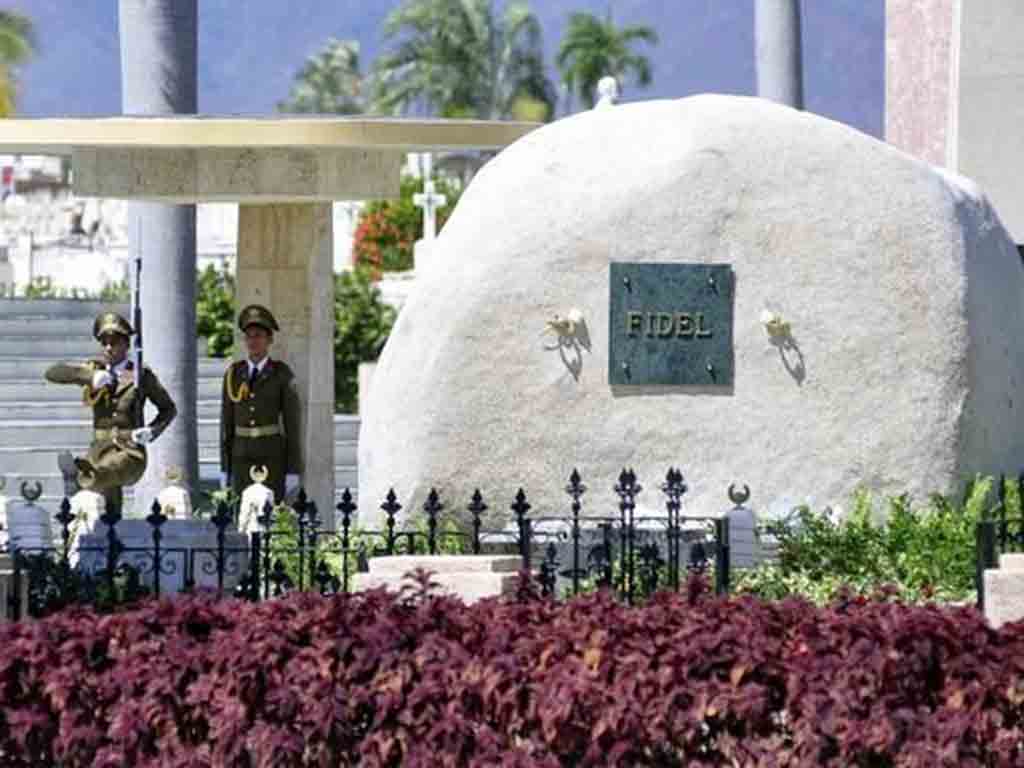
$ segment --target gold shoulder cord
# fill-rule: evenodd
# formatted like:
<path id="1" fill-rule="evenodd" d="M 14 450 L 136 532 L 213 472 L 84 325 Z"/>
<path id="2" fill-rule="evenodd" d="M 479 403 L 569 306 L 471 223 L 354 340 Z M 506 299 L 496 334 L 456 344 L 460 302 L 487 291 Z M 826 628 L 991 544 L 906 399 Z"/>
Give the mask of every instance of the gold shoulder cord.
<path id="1" fill-rule="evenodd" d="M 233 373 L 234 365 L 232 364 L 226 371 L 227 380 L 226 382 L 227 394 L 232 403 L 236 404 L 247 398 L 249 394 L 249 389 L 247 381 L 242 382 L 236 391 L 234 391 L 234 382 Z"/>

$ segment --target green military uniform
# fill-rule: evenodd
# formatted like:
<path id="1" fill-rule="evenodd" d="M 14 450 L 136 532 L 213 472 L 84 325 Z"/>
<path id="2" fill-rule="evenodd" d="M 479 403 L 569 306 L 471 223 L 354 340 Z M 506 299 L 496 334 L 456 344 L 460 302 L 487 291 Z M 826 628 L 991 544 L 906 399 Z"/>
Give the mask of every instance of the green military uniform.
<path id="1" fill-rule="evenodd" d="M 254 381 L 249 380 L 249 363 L 245 360 L 233 362 L 225 372 L 222 393 L 221 430 L 221 470 L 229 475 L 234 492 L 239 495 L 251 482 L 250 471 L 253 466 L 265 466 L 268 471 L 267 485 L 273 490 L 278 501 L 284 500 L 286 475 L 301 473 L 301 449 L 299 437 L 300 403 L 293 372 L 284 362 L 268 359 Z M 276 322 L 267 308 L 252 304 L 241 311 L 238 325 L 243 331 L 251 325 L 259 325 L 271 333 L 279 329 Z"/>
<path id="2" fill-rule="evenodd" d="M 140 417 L 145 400 L 152 401 L 159 411 L 149 426 L 155 440 L 176 417 L 176 406 L 151 369 L 144 366 L 141 381 L 141 388 L 137 388 L 132 362 L 127 361 L 112 385 L 97 391 L 92 388 L 93 374 L 108 367 L 104 360 L 91 360 L 83 363 L 57 363 L 44 373 L 46 380 L 60 384 L 75 384 L 83 387 L 83 402 L 92 408 L 94 427 L 93 441 L 85 458 L 74 461 L 79 469 L 79 485 L 105 495 L 108 504 L 122 505 L 122 486 L 135 484 L 144 473 L 147 463 L 146 449 L 131 440 L 131 431 L 142 426 Z M 117 333 L 128 338 L 132 333 L 131 327 L 125 319 L 113 313 L 99 315 L 94 324 L 94 337 L 98 339 L 106 333 Z M 137 403 L 140 390 L 143 402 Z"/>

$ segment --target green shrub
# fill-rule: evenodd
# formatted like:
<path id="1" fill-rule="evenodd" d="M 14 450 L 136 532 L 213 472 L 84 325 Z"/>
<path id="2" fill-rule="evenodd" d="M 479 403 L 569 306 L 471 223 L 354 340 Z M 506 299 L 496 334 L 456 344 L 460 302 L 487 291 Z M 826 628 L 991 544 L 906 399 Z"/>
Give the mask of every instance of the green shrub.
<path id="1" fill-rule="evenodd" d="M 335 285 L 335 316 L 336 322 L 334 343 L 335 361 L 335 396 L 337 412 L 358 413 L 358 367 L 360 363 L 376 360 L 387 339 L 396 318 L 395 309 L 381 301 L 379 291 L 373 283 L 370 271 L 364 267 L 337 275 Z"/>
<path id="2" fill-rule="evenodd" d="M 820 604 L 836 598 L 844 589 L 865 596 L 887 587 L 896 598 L 912 601 L 930 600 L 963 601 L 974 599 L 976 523 L 985 516 L 994 482 L 990 477 L 973 482 L 961 503 L 934 494 L 923 507 L 915 508 L 907 494 L 889 498 L 884 516 L 866 491 L 855 493 L 850 513 L 841 521 L 834 521 L 829 513 L 800 508 L 790 521 L 768 524 L 765 530 L 778 540 L 778 562 L 736 574 L 736 589 L 769 598 L 802 596 Z M 1007 495 L 1010 514 L 1020 510 L 1017 493 Z"/>
<path id="3" fill-rule="evenodd" d="M 208 354 L 213 357 L 229 357 L 233 352 L 235 320 L 237 311 L 235 295 L 235 280 L 231 273 L 217 269 L 212 265 L 208 265 L 197 277 L 196 311 L 197 319 L 197 332 L 200 337 L 206 339 Z"/>
<path id="4" fill-rule="evenodd" d="M 33 278 L 31 282 L 24 286 L 23 297 L 27 299 L 61 299 L 84 300 L 96 300 L 108 303 L 125 303 L 131 300 L 130 287 L 126 281 L 107 282 L 97 293 L 81 288 L 61 288 L 55 285 L 51 277 L 45 275 Z"/>

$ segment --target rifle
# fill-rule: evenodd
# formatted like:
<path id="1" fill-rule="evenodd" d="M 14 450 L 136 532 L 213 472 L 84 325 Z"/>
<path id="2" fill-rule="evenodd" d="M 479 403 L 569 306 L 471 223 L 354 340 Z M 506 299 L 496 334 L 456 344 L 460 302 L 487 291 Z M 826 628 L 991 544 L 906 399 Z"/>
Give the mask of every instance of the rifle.
<path id="1" fill-rule="evenodd" d="M 134 335 L 132 341 L 132 359 L 135 372 L 136 394 L 134 406 L 133 422 L 137 428 L 144 426 L 144 400 L 142 392 L 143 355 L 141 297 L 142 240 L 140 224 L 137 219 L 137 254 L 133 262 L 134 267 L 132 279 L 131 310 Z"/>

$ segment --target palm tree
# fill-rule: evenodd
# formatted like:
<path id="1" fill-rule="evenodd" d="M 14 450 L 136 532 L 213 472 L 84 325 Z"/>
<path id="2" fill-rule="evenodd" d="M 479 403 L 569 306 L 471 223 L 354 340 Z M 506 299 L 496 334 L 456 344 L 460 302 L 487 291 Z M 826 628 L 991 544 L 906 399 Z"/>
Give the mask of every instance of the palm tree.
<path id="1" fill-rule="evenodd" d="M 14 114 L 16 102 L 16 79 L 12 69 L 24 61 L 34 52 L 35 44 L 32 23 L 27 17 L 8 11 L 0 10 L 0 117 L 9 117 Z"/>
<path id="2" fill-rule="evenodd" d="M 525 2 L 510 2 L 499 17 L 490 0 L 405 0 L 384 22 L 385 39 L 397 41 L 396 48 L 380 57 L 375 68 L 375 107 L 386 113 L 410 111 L 452 117 L 546 119 L 551 115 L 556 98 L 553 86 L 545 74 L 540 23 Z"/>
<path id="3" fill-rule="evenodd" d="M 576 12 L 570 15 L 567 31 L 559 46 L 556 63 L 567 91 L 570 95 L 575 93 L 587 108 L 593 107 L 596 86 L 602 77 L 612 75 L 622 87 L 627 76 L 633 76 L 640 87 L 649 85 L 652 77 L 651 63 L 647 57 L 633 52 L 632 46 L 637 40 L 656 45 L 659 37 L 653 28 L 641 25 L 629 25 L 618 29 L 609 17 L 605 22 L 590 13 Z"/>
<path id="4" fill-rule="evenodd" d="M 363 76 L 360 71 L 360 43 L 355 40 L 339 40 L 332 37 L 327 42 L 323 49 L 309 58 L 296 76 L 288 98 L 277 105 L 280 112 L 327 114 L 357 114 L 364 111 Z"/>

